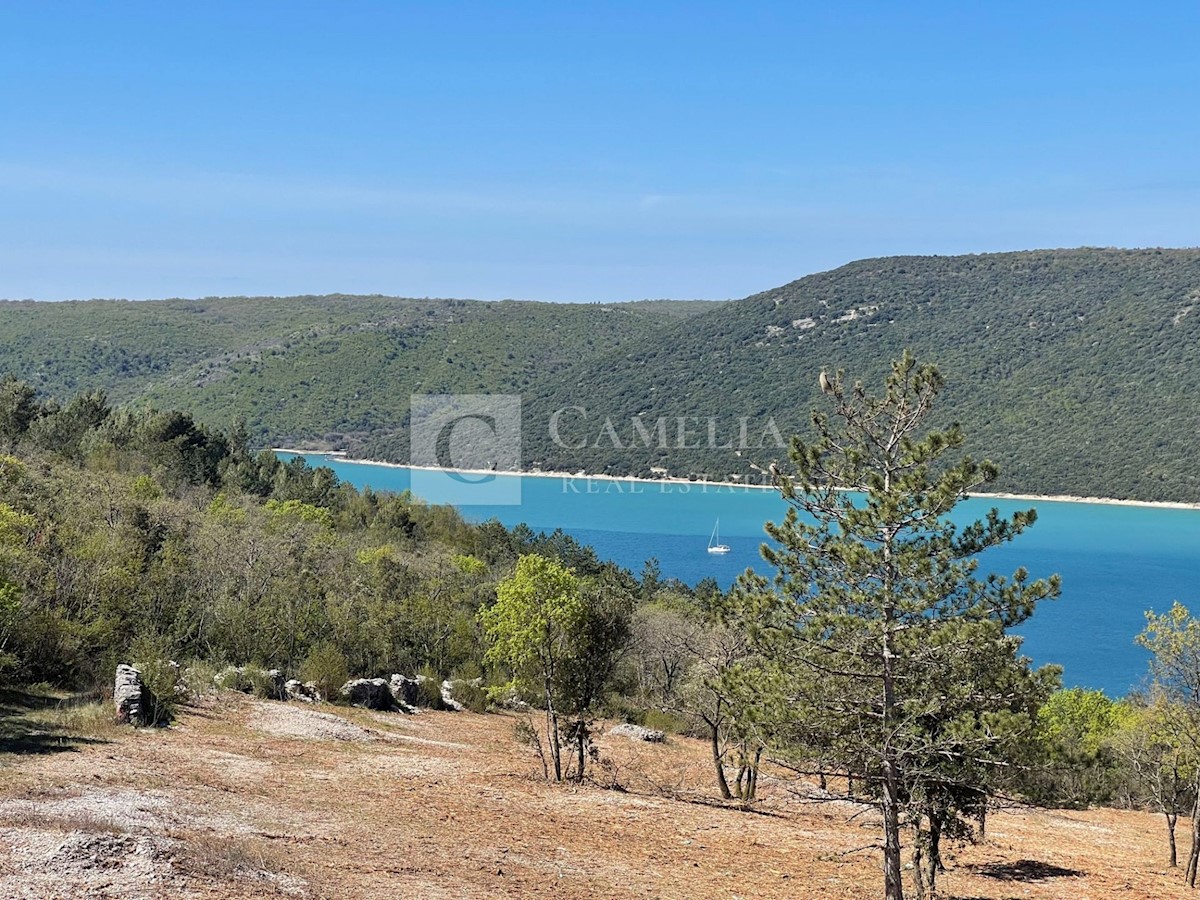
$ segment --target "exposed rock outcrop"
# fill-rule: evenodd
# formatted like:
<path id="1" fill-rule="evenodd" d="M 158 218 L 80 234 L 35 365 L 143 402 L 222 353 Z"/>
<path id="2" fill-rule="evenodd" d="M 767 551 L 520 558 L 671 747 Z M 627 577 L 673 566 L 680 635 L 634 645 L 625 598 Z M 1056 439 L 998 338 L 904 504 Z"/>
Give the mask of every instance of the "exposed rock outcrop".
<path id="1" fill-rule="evenodd" d="M 321 695 L 315 682 L 309 682 L 303 683 L 296 679 L 285 681 L 284 689 L 287 700 L 297 701 L 309 703 L 320 702 L 324 699 Z"/>
<path id="2" fill-rule="evenodd" d="M 655 743 L 663 743 L 666 735 L 663 731 L 627 723 L 613 727 L 608 733 L 609 735 L 625 737 L 629 739 Z"/>
<path id="3" fill-rule="evenodd" d="M 394 700 L 406 707 L 414 708 L 418 706 L 420 680 L 416 678 L 411 679 L 399 674 L 392 674 L 389 685 Z"/>
<path id="4" fill-rule="evenodd" d="M 352 705 L 374 710 L 389 711 L 395 710 L 399 707 L 387 681 L 381 678 L 373 679 L 358 679 L 347 682 L 340 690 L 340 694 Z"/>

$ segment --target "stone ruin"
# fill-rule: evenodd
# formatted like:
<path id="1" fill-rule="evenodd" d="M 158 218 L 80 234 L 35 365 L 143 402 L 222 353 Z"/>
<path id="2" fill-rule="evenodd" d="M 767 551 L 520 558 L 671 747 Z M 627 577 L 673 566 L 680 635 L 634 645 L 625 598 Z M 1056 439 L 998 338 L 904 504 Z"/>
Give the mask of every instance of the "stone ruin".
<path id="1" fill-rule="evenodd" d="M 116 670 L 114 689 L 114 701 L 117 723 L 140 726 L 153 724 L 152 720 L 153 700 L 148 688 L 143 684 L 141 671 L 132 665 L 120 664 Z"/>

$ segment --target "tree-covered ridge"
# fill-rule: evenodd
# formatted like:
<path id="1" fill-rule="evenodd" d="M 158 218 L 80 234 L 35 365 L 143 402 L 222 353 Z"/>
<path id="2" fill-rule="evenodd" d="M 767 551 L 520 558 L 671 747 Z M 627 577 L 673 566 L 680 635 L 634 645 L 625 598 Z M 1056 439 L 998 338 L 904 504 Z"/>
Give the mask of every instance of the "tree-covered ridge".
<path id="1" fill-rule="evenodd" d="M 732 303 L 623 347 L 600 360 L 585 360 L 560 379 L 558 387 L 526 404 L 533 418 L 572 402 L 583 402 L 620 422 L 635 416 L 775 416 L 784 435 L 804 427 L 803 413 L 818 397 L 817 372 L 843 368 L 866 381 L 880 380 L 904 346 L 922 357 L 937 359 L 948 380 L 941 420 L 960 422 L 971 436 L 968 449 L 1001 465 L 1000 490 L 1200 501 L 1200 477 L 1192 464 L 1195 424 L 1200 418 L 1200 250 L 1103 250 L 1085 249 L 945 257 L 903 257 L 861 261 Z M 614 451 L 607 443 L 567 453 L 528 427 L 527 454 L 551 467 L 621 468 L 640 472 L 667 457 L 636 448 Z M 747 464 L 729 452 L 670 452 L 671 473 L 749 473 Z"/>
<path id="2" fill-rule="evenodd" d="M 546 536 L 489 523 L 469 525 L 450 507 L 429 506 L 407 495 L 383 495 L 341 484 L 330 469 L 313 469 L 299 459 L 283 464 L 272 452 L 250 453 L 243 430 L 224 432 L 198 425 L 190 414 L 146 408 L 113 410 L 99 391 L 80 395 L 64 405 L 38 403 L 28 385 L 0 378 L 0 680 L 88 687 L 109 681 L 118 661 L 202 660 L 211 663 L 255 664 L 339 686 L 351 675 L 395 672 L 480 675 L 484 649 L 476 617 L 522 553 L 541 553 L 630 596 L 635 579 L 561 533 Z"/>
<path id="3" fill-rule="evenodd" d="M 0 367 L 34 386 L 42 396 L 67 397 L 83 389 L 104 389 L 114 401 L 149 400 L 161 406 L 183 406 L 210 424 L 225 427 L 244 417 L 258 440 L 272 443 L 319 442 L 332 433 L 332 442 L 358 446 L 367 436 L 397 428 L 406 418 L 411 392 L 519 391 L 584 356 L 598 356 L 627 340 L 712 307 L 699 300 L 570 305 L 508 301 L 486 302 L 331 295 L 283 298 L 220 298 L 142 302 L 99 300 L 62 303 L 0 302 Z"/>
<path id="4" fill-rule="evenodd" d="M 783 448 L 756 446 L 770 417 L 783 436 L 803 429 L 821 368 L 845 369 L 868 381 L 881 379 L 902 347 L 939 361 L 948 381 L 940 423 L 960 422 L 969 435 L 969 451 L 996 460 L 1002 473 L 997 490 L 1200 501 L 1200 477 L 1191 462 L 1196 421 L 1200 421 L 1200 250 L 1079 249 L 941 257 L 904 257 L 864 260 L 731 303 L 664 302 L 575 305 L 354 297 L 245 298 L 193 301 L 0 304 L 0 369 L 32 383 L 44 397 L 103 387 L 116 402 L 140 399 L 189 409 L 202 421 L 224 428 L 243 417 L 255 442 L 344 449 L 358 455 L 406 462 L 408 455 L 408 402 L 412 393 L 520 393 L 524 405 L 523 460 L 526 467 L 643 475 L 662 468 L 672 475 L 756 476 L 750 462 L 765 467 Z M 750 419 L 750 450 L 708 449 L 706 420 L 716 419 L 717 444 L 729 443 L 741 416 Z M 585 406 L 587 418 L 574 415 L 556 443 L 547 426 L 556 409 Z M 678 417 L 688 417 L 701 447 L 678 447 Z M 651 447 L 630 428 L 635 418 L 649 425 Z M 601 432 L 605 418 L 612 419 L 621 447 Z M 663 443 L 653 426 L 661 418 L 669 426 Z"/>

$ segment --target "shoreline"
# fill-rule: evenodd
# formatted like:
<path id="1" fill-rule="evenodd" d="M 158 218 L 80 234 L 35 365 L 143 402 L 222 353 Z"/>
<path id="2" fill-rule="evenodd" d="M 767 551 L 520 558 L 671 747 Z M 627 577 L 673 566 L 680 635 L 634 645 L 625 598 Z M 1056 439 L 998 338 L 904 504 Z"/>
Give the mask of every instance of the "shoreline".
<path id="1" fill-rule="evenodd" d="M 467 469 L 416 465 L 377 460 L 350 458 L 345 451 L 320 451 L 273 447 L 270 451 L 310 457 L 323 457 L 350 464 L 428 471 L 449 472 L 466 475 L 491 475 L 569 479 L 576 478 L 594 480 L 631 482 L 649 484 L 676 484 L 722 488 L 739 488 L 751 490 L 775 490 L 773 485 L 726 481 L 696 480 L 676 477 L 650 478 L 601 474 L 590 474 L 582 470 L 577 472 Z M 969 499 L 986 499 L 1121 506 L 1200 511 L 1200 502 L 1170 501 L 1151 501 L 1070 495 L 1045 495 L 1005 492 L 973 492 L 968 495 Z"/>

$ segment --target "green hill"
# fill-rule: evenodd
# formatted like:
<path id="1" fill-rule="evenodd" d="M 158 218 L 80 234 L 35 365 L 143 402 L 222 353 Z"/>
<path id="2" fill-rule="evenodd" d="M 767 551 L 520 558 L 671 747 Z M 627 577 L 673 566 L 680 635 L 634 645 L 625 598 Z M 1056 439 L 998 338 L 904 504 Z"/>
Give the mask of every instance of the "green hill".
<path id="1" fill-rule="evenodd" d="M 599 472 L 743 475 L 783 454 L 775 446 L 754 447 L 770 418 L 784 436 L 804 427 L 808 409 L 820 401 L 816 375 L 823 366 L 875 383 L 904 346 L 940 365 L 948 381 L 944 415 L 964 424 L 974 450 L 1002 466 L 1002 488 L 1021 491 L 1200 501 L 1194 449 L 1200 425 L 1200 250 L 1117 250 L 1079 249 L 948 257 L 907 257 L 863 260 L 731 303 L 558 304 L 352 297 L 245 298 L 193 301 L 0 304 L 0 367 L 61 398 L 83 388 L 104 387 L 114 399 L 184 407 L 216 426 L 244 418 L 262 442 L 332 447 L 400 461 L 406 459 L 408 399 L 413 392 L 519 392 L 524 404 L 523 457 L 527 466 Z M 751 447 L 742 453 L 707 447 L 709 418 L 718 444 L 738 443 L 739 417 L 746 421 Z M 557 443 L 548 429 L 554 412 L 564 408 Z M 679 448 L 678 417 L 684 417 L 683 448 Z"/>
<path id="2" fill-rule="evenodd" d="M 50 303 L 0 302 L 0 367 L 35 386 L 44 395 L 62 398 L 84 389 L 104 389 L 112 399 L 184 408 L 210 424 L 226 427 L 244 418 L 257 439 L 266 443 L 359 448 L 367 438 L 405 426 L 411 393 L 525 392 L 535 378 L 547 378 L 583 356 L 593 357 L 714 305 L 701 301 L 574 305 L 376 297 L 323 296 L 316 297 Z"/>
<path id="3" fill-rule="evenodd" d="M 1100 250 L 1085 249 L 943 257 L 904 257 L 861 261 L 729 304 L 573 368 L 526 405 L 532 420 L 544 419 L 550 410 L 587 397 L 587 404 L 622 422 L 633 416 L 775 416 L 785 433 L 803 426 L 810 408 L 820 403 L 817 375 L 823 366 L 876 385 L 904 346 L 940 365 L 948 381 L 944 415 L 965 425 L 973 452 L 990 457 L 1002 467 L 1002 489 L 1154 499 L 1200 500 L 1196 447 L 1200 423 L 1200 250 Z M 529 455 L 551 468 L 612 466 L 634 471 L 667 462 L 638 448 L 614 455 L 605 447 L 565 452 L 527 424 Z M 746 472 L 745 462 L 726 452 L 671 453 L 673 475 L 694 469 L 721 473 Z"/>

